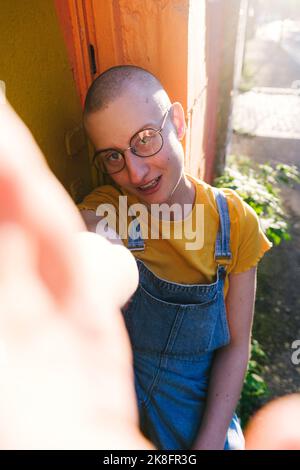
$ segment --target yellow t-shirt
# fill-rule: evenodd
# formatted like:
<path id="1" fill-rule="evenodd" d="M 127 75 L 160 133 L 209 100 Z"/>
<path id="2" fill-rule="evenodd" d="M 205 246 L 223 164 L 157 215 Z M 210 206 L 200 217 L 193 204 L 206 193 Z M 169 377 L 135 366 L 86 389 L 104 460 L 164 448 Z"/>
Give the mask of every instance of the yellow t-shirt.
<path id="1" fill-rule="evenodd" d="M 159 225 L 159 239 L 151 239 L 151 225 L 147 232 L 147 222 L 151 219 L 146 219 L 145 214 L 139 217 L 142 232 L 145 243 L 145 251 L 133 251 L 134 256 L 144 262 L 149 269 L 161 278 L 173 282 L 184 284 L 209 284 L 215 281 L 217 266 L 214 256 L 216 238 L 219 225 L 219 215 L 212 186 L 200 180 L 187 176 L 194 182 L 196 191 L 195 201 L 191 213 L 183 220 L 169 221 L 171 237 L 161 238 L 163 227 Z M 221 188 L 226 197 L 228 203 L 230 222 L 230 246 L 233 257 L 227 265 L 227 273 L 241 273 L 255 266 L 266 251 L 270 249 L 272 245 L 262 231 L 256 213 L 233 189 Z M 111 204 L 115 209 L 118 223 L 119 211 L 119 196 L 127 196 L 127 207 L 139 202 L 138 198 L 124 191 L 120 192 L 115 187 L 107 185 L 98 187 L 79 204 L 79 209 L 94 210 L 101 204 Z M 184 223 L 189 219 L 192 223 L 191 228 L 195 232 L 197 221 L 197 230 L 201 231 L 203 237 L 199 237 L 202 243 L 195 249 L 190 249 L 192 240 L 184 228 Z M 132 216 L 125 214 L 121 223 L 132 223 Z M 226 276 L 224 291 L 226 297 L 229 288 L 228 276 Z M 174 238 L 174 233 L 180 234 L 180 226 L 183 236 Z M 119 232 L 120 225 L 117 223 L 113 228 Z M 196 212 L 197 203 L 202 209 Z M 127 246 L 127 237 L 122 240 Z"/>

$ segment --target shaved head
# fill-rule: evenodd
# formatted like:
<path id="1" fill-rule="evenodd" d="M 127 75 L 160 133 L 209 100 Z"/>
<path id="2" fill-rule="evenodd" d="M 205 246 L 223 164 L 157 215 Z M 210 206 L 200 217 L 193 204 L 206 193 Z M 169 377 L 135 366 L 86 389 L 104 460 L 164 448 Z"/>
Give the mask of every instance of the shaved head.
<path id="1" fill-rule="evenodd" d="M 156 102 L 161 109 L 166 109 L 170 104 L 170 100 L 165 90 L 160 82 L 154 75 L 143 68 L 131 65 L 122 65 L 110 68 L 98 76 L 91 85 L 86 96 L 84 108 L 84 118 L 91 114 L 106 108 L 112 101 L 114 101 L 125 93 L 136 93 L 143 94 L 147 103 L 150 97 Z"/>

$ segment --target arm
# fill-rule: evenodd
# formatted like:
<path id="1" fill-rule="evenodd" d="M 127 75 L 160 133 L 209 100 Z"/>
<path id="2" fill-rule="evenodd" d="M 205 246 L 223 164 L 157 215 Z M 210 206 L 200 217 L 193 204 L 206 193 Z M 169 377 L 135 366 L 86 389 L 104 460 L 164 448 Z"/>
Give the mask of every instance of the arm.
<path id="1" fill-rule="evenodd" d="M 226 306 L 231 339 L 229 345 L 219 349 L 216 353 L 212 369 L 207 402 L 205 411 L 198 436 L 193 447 L 195 449 L 223 449 L 228 428 L 240 396 L 249 357 L 251 333 L 255 300 L 256 282 L 256 267 L 242 273 L 229 275 L 229 289 L 226 300 Z"/>
<path id="2" fill-rule="evenodd" d="M 81 213 L 82 217 L 84 221 L 88 231 L 98 233 L 102 233 L 100 234 L 106 237 L 111 243 L 115 244 L 124 245 L 120 237 L 119 236 L 113 229 L 109 228 L 107 230 L 104 234 L 102 230 L 98 230 L 97 227 L 98 223 L 100 222 L 103 217 L 97 216 L 94 210 L 82 210 Z"/>

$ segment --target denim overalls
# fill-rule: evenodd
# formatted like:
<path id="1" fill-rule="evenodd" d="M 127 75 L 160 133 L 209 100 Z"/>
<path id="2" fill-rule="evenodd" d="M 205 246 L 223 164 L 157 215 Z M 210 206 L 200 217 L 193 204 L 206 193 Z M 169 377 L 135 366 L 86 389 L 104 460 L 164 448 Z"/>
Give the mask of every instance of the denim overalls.
<path id="1" fill-rule="evenodd" d="M 182 449 L 191 449 L 199 429 L 204 408 L 213 356 L 215 350 L 229 343 L 230 338 L 226 315 L 223 289 L 227 267 L 217 260 L 231 259 L 230 242 L 230 222 L 226 198 L 222 192 L 214 188 L 220 219 L 220 224 L 215 247 L 215 256 L 217 268 L 216 282 L 209 284 L 179 284 L 161 279 L 148 269 L 143 262 L 137 259 L 140 277 L 139 286 L 128 308 L 123 313 L 133 349 L 135 386 L 139 410 L 140 428 L 147 438 L 159 449 L 177 450 Z M 237 416 L 234 414 L 227 435 L 225 449 L 243 449 L 244 440 Z M 144 240 L 129 238 L 128 247 L 133 250 L 144 249 Z"/>

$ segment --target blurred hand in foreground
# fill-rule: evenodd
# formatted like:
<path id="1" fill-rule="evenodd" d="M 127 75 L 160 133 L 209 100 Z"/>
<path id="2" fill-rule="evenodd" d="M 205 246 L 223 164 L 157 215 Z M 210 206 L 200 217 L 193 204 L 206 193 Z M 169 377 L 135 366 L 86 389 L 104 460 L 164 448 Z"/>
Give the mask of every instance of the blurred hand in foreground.
<path id="1" fill-rule="evenodd" d="M 98 235 L 87 233 L 73 202 L 49 170 L 29 131 L 2 97 L 0 101 L 0 361 L 0 447 L 6 449 L 14 448 L 121 449 L 152 449 L 151 444 L 138 431 L 138 414 L 134 391 L 132 360 L 130 345 L 120 310 L 137 287 L 138 273 L 133 257 L 124 247 L 113 245 Z"/>
<path id="2" fill-rule="evenodd" d="M 251 420 L 245 432 L 246 446 L 246 450 L 300 450 L 300 430 L 299 426 L 300 420 L 300 394 L 291 394 L 272 401 L 258 411 Z"/>

